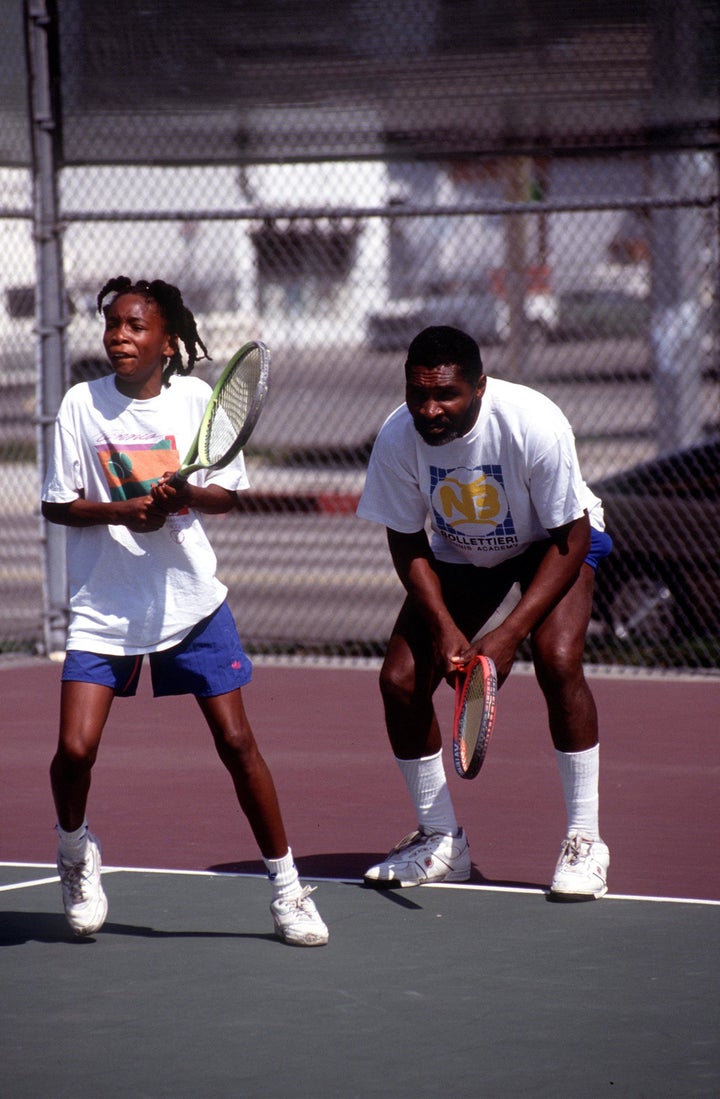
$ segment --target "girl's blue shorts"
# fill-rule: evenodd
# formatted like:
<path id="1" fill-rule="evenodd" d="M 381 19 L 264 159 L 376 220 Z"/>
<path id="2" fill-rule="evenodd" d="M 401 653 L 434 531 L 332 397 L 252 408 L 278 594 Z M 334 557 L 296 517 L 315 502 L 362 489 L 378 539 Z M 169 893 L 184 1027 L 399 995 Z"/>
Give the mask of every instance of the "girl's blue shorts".
<path id="1" fill-rule="evenodd" d="M 197 697 L 211 697 L 232 691 L 249 683 L 252 676 L 252 663 L 243 649 L 234 619 L 227 603 L 223 603 L 212 615 L 198 623 L 181 643 L 169 649 L 149 654 L 153 692 L 155 697 L 173 695 L 191 694 Z M 66 654 L 61 680 L 94 683 L 112 688 L 117 696 L 128 697 L 136 695 L 144 655 L 108 655 L 71 649 Z"/>

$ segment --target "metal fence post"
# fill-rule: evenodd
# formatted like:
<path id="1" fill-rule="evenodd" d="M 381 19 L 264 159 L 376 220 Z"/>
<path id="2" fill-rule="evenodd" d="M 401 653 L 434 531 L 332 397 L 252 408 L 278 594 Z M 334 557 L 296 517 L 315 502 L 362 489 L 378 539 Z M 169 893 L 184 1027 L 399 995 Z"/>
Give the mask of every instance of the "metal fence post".
<path id="1" fill-rule="evenodd" d="M 38 339 L 37 346 L 38 462 L 40 482 L 44 479 L 52 443 L 53 422 L 66 387 L 64 341 L 64 331 L 68 320 L 63 275 L 61 233 L 57 212 L 58 114 L 52 91 L 51 65 L 52 37 L 58 31 L 45 0 L 28 0 L 25 8 L 33 172 L 33 223 L 36 246 Z M 45 651 L 50 654 L 64 649 L 68 607 L 64 528 L 43 523 L 43 618 Z"/>

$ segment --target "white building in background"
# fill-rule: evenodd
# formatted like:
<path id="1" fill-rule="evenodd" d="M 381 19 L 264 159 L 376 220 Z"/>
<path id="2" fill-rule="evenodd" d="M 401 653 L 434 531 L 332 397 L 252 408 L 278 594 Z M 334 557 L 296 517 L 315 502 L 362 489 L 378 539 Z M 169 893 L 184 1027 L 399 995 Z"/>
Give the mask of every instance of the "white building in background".
<path id="1" fill-rule="evenodd" d="M 72 168 L 62 172 L 61 207 L 68 223 L 64 234 L 64 262 L 67 285 L 89 305 L 105 279 L 119 273 L 139 277 L 160 277 L 180 285 L 190 307 L 212 326 L 229 324 L 251 336 L 292 343 L 356 342 L 362 338 L 365 315 L 387 296 L 386 226 L 377 218 L 362 218 L 361 210 L 382 208 L 387 194 L 386 168 L 380 161 L 360 164 L 326 163 L 200 168 Z M 139 216 L 115 220 L 101 215 L 117 210 Z M 291 211 L 305 216 L 277 216 Z"/>
<path id="2" fill-rule="evenodd" d="M 562 158 L 547 164 L 542 194 L 552 203 L 581 202 L 584 209 L 508 219 L 499 214 L 461 214 L 460 210 L 508 200 L 506 162 L 467 162 L 449 166 L 431 162 L 320 162 L 203 167 L 66 167 L 59 176 L 66 288 L 81 313 L 92 313 L 98 288 L 111 276 L 162 277 L 181 286 L 191 307 L 203 320 L 207 342 L 218 357 L 244 338 L 260 337 L 277 346 L 362 345 L 367 338 L 368 319 L 430 294 L 480 295 L 488 286 L 501 296 L 511 243 L 507 225 L 524 223 L 522 246 L 527 268 L 540 270 L 554 295 L 581 288 L 614 287 L 639 296 L 649 293 L 649 253 L 636 264 L 610 263 L 609 247 L 621 231 L 626 203 L 646 193 L 649 166 L 642 158 L 575 160 Z M 0 293 L 35 283 L 35 259 L 31 227 L 28 220 L 0 218 Z M 28 171 L 0 171 L 0 206 L 30 210 Z M 684 158 L 689 189 L 703 188 L 702 161 L 691 179 L 693 162 Z M 413 209 L 435 209 L 433 216 L 412 216 Z"/>

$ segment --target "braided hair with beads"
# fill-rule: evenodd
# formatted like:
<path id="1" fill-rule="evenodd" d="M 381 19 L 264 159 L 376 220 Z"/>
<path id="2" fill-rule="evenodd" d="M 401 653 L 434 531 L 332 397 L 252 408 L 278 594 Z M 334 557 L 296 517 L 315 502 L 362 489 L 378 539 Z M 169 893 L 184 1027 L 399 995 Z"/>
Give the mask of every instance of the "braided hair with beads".
<path id="1" fill-rule="evenodd" d="M 164 319 L 169 333 L 181 340 L 186 352 L 188 365 L 184 364 L 179 346 L 163 370 L 162 377 L 163 385 L 169 386 L 172 374 L 189 375 L 199 359 L 211 360 L 206 348 L 198 333 L 194 316 L 184 303 L 180 289 L 161 280 L 146 281 L 141 279 L 134 282 L 126 276 L 117 276 L 107 282 L 97 296 L 97 311 L 102 314 L 105 306 L 105 298 L 109 295 L 136 294 L 154 302 Z"/>

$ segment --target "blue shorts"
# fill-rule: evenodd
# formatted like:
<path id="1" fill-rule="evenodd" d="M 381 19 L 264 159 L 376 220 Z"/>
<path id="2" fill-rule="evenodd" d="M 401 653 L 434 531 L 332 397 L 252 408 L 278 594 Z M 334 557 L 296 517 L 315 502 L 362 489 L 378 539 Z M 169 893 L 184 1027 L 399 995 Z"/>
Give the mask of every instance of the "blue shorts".
<path id="1" fill-rule="evenodd" d="M 601 560 L 610 554 L 613 548 L 613 542 L 611 536 L 605 532 L 591 528 L 591 542 L 590 549 L 584 563 L 589 564 L 595 571 Z"/>
<path id="2" fill-rule="evenodd" d="M 249 683 L 252 676 L 252 664 L 242 647 L 234 619 L 227 603 L 223 603 L 211 616 L 198 623 L 182 642 L 171 648 L 149 654 L 154 697 L 189 694 L 199 697 L 211 697 L 230 692 Z M 112 688 L 116 696 L 129 697 L 136 695 L 144 655 L 108 655 L 71 649 L 66 654 L 61 680 L 94 683 Z"/>

